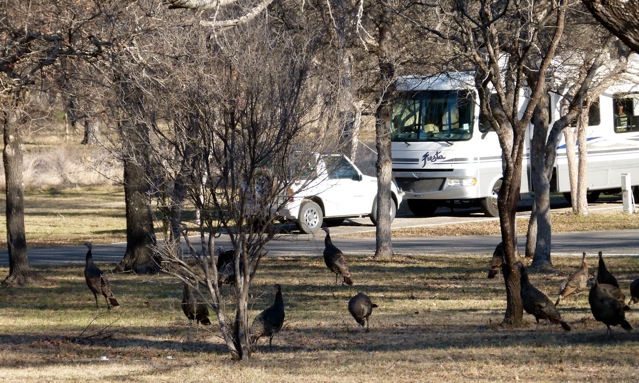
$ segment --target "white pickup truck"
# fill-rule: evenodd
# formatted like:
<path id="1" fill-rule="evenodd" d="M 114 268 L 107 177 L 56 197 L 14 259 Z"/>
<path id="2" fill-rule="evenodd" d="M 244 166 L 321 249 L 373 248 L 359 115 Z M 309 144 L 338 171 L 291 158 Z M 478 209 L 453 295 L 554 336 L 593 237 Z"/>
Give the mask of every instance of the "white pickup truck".
<path id="1" fill-rule="evenodd" d="M 298 166 L 307 167 L 299 169 L 297 179 L 289 190 L 287 203 L 276 213 L 280 217 L 287 220 L 296 221 L 301 231 L 308 234 L 317 232 L 325 222 L 329 224 L 338 225 L 346 218 L 369 216 L 374 225 L 377 221 L 377 178 L 365 175 L 345 156 L 340 154 L 317 154 L 314 162 L 306 164 L 298 162 Z M 390 213 L 392 221 L 402 200 L 403 193 L 397 187 L 393 181 L 391 187 L 391 196 Z"/>

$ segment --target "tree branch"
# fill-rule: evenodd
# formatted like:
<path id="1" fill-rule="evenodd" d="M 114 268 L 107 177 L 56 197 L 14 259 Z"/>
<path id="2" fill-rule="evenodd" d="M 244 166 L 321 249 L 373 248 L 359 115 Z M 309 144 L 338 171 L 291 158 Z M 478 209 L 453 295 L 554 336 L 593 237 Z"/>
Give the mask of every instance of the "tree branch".
<path id="1" fill-rule="evenodd" d="M 195 9 L 206 10 L 214 9 L 236 3 L 238 0 L 168 0 L 170 9 L 183 8 Z"/>
<path id="2" fill-rule="evenodd" d="M 200 22 L 200 25 L 207 27 L 218 28 L 228 28 L 249 22 L 266 9 L 274 0 L 264 0 L 264 1 L 239 18 L 220 21 L 206 21 L 204 20 Z"/>

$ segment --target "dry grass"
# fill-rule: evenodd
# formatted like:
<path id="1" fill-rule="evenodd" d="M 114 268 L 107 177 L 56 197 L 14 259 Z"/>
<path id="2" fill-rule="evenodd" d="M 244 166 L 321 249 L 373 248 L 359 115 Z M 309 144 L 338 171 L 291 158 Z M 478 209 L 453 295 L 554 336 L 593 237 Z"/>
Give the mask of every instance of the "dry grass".
<path id="1" fill-rule="evenodd" d="M 40 190 L 28 190 L 25 194 L 25 227 L 28 246 L 76 245 L 88 240 L 98 243 L 112 243 L 126 240 L 126 227 L 124 193 L 122 187 L 112 186 L 70 188 L 59 190 L 54 189 Z M 3 202 L 0 206 L 0 246 L 6 246 L 6 225 L 5 206 Z M 5 197 L 3 192 L 0 197 Z"/>
<path id="2" fill-rule="evenodd" d="M 499 326 L 505 307 L 503 281 L 485 279 L 489 254 L 468 256 L 396 257 L 392 259 L 349 257 L 356 285 L 352 288 L 333 285 L 334 280 L 320 257 L 273 258 L 264 261 L 253 287 L 252 316 L 271 303 L 273 298 L 271 284 L 282 283 L 287 314 L 284 330 L 275 337 L 272 353 L 263 343 L 252 359 L 244 363 L 231 362 L 217 331 L 210 328 L 191 329 L 179 308 L 180 284 L 169 276 L 136 277 L 128 274 L 110 275 L 111 282 L 122 304 L 119 310 L 95 310 L 93 298 L 82 280 L 81 267 L 47 269 L 46 274 L 57 283 L 53 288 L 6 289 L 0 297 L 0 380 L 28 382 L 55 381 L 88 381 L 191 382 L 245 381 L 250 382 L 420 382 L 435 381 L 458 382 L 534 381 L 553 382 L 598 381 L 637 382 L 636 356 L 639 351 L 639 335 L 614 328 L 615 339 L 605 337 L 605 327 L 592 318 L 585 295 L 569 299 L 560 306 L 564 318 L 574 326 L 568 334 L 557 327 L 550 331 L 545 325 L 535 330 L 534 319 L 527 315 L 524 329 L 507 329 Z M 348 298 L 359 291 L 366 291 L 379 306 L 371 318 L 371 332 L 365 333 L 349 315 L 346 309 Z M 557 257 L 557 274 L 532 274 L 532 282 L 554 299 L 560 282 L 580 261 L 575 257 Z M 608 266 L 618 278 L 625 291 L 639 269 L 639 258 L 608 258 Z M 639 325 L 639 314 L 630 311 L 628 318 L 633 325 Z"/>
<path id="3" fill-rule="evenodd" d="M 587 216 L 577 216 L 570 212 L 560 211 L 551 211 L 552 232 L 594 231 L 601 230 L 620 230 L 639 229 L 639 214 L 630 214 L 624 213 L 619 209 L 594 211 Z M 453 225 L 408 228 L 404 229 L 393 230 L 393 236 L 397 238 L 404 237 L 444 236 L 453 235 L 457 236 L 476 235 L 496 235 L 500 234 L 499 220 L 493 220 L 474 223 L 468 223 Z M 518 234 L 526 234 L 528 223 L 528 217 L 519 218 L 517 228 Z M 368 235 L 374 236 L 374 233 Z"/>

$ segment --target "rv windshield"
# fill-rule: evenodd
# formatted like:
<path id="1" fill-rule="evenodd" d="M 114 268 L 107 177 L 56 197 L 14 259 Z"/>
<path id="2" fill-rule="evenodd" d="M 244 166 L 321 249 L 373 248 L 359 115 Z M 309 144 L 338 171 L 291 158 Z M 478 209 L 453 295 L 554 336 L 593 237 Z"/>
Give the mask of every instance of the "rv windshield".
<path id="1" fill-rule="evenodd" d="M 471 92 L 463 90 L 443 91 L 427 90 L 407 93 L 394 105 L 391 121 L 391 140 L 400 142 L 419 141 L 462 141 L 471 139 L 475 104 Z"/>

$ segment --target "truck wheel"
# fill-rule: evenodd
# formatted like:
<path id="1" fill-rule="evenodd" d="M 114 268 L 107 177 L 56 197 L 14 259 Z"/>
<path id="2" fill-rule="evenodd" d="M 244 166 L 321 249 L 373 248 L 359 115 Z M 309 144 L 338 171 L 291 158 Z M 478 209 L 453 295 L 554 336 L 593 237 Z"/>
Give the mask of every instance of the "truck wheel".
<path id="1" fill-rule="evenodd" d="M 410 210 L 416 217 L 428 217 L 433 215 L 438 207 L 438 205 L 432 201 L 428 200 L 414 199 L 408 199 L 407 203 Z"/>
<path id="2" fill-rule="evenodd" d="M 480 205 L 481 210 L 486 216 L 491 217 L 499 217 L 498 200 L 498 195 L 502 184 L 502 180 L 498 180 L 493 187 L 491 196 L 485 198 L 481 200 Z"/>
<path id="3" fill-rule="evenodd" d="M 309 200 L 302 203 L 300 208 L 298 222 L 299 229 L 306 234 L 310 234 L 315 233 L 319 231 L 322 225 L 323 221 L 323 214 L 319 204 Z"/>
<path id="4" fill-rule="evenodd" d="M 378 219 L 377 214 L 377 199 L 376 197 L 373 203 L 372 211 L 370 217 L 371 222 L 376 226 L 377 226 Z M 391 205 L 390 212 L 390 220 L 391 224 L 393 222 L 396 215 L 397 209 L 394 200 L 391 199 L 390 204 Z"/>

